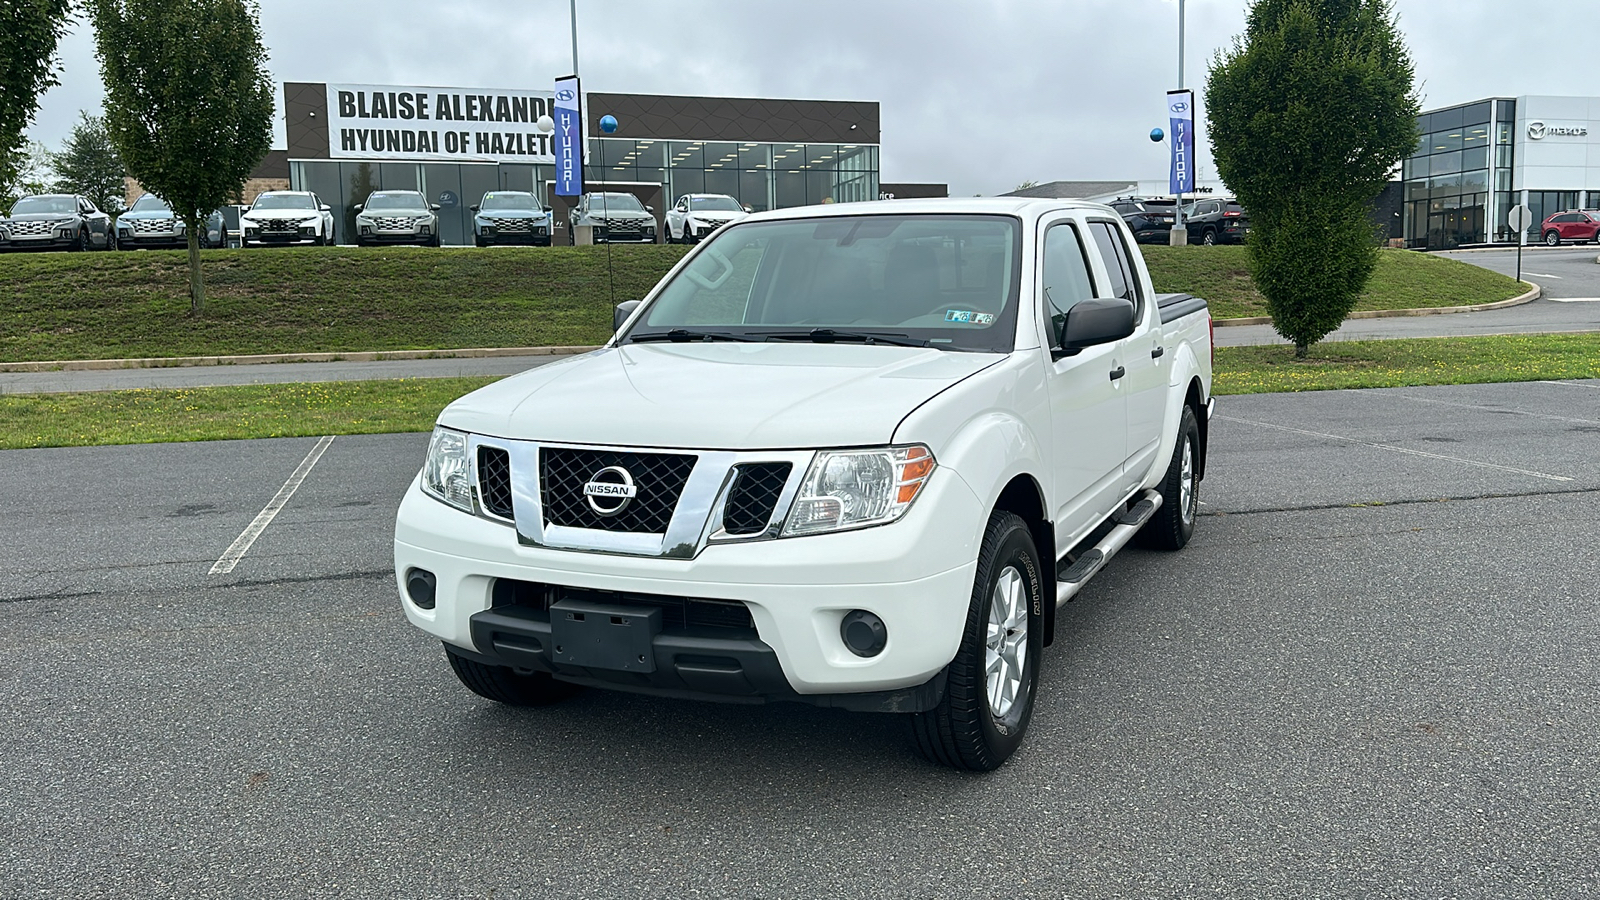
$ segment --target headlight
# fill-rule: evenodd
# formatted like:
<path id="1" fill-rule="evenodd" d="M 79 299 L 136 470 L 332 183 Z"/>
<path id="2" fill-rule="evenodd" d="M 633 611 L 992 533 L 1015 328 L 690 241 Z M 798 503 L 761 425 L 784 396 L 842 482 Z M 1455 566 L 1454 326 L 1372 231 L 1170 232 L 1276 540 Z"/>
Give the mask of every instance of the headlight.
<path id="1" fill-rule="evenodd" d="M 919 494 L 936 466 L 931 450 L 921 445 L 880 449 L 818 452 L 808 469 L 783 530 L 783 536 L 796 536 L 864 527 L 892 522 L 904 514 Z"/>
<path id="2" fill-rule="evenodd" d="M 422 476 L 422 487 L 425 493 L 466 512 L 472 512 L 472 496 L 467 436 L 460 432 L 436 426 L 432 435 Z"/>

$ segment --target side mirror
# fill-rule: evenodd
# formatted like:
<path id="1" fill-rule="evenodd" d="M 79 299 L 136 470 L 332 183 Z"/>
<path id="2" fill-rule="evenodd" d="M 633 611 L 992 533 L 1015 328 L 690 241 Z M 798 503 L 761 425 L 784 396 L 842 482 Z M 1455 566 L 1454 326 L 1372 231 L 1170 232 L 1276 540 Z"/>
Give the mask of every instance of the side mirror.
<path id="1" fill-rule="evenodd" d="M 552 212 L 553 207 L 546 205 L 542 206 L 542 210 L 547 213 Z"/>
<path id="2" fill-rule="evenodd" d="M 331 212 L 331 208 L 328 204 L 324 204 L 319 206 L 319 211 L 324 212 Z"/>
<path id="3" fill-rule="evenodd" d="M 645 208 L 648 211 L 653 213 L 654 211 L 654 207 L 650 205 L 646 205 Z"/>
<path id="4" fill-rule="evenodd" d="M 429 206 L 431 210 L 435 211 L 439 211 L 441 208 L 440 204 L 434 203 L 430 203 Z"/>
<path id="5" fill-rule="evenodd" d="M 1123 339 L 1131 335 L 1135 329 L 1134 304 L 1123 298 L 1102 298 L 1081 301 L 1070 308 L 1060 326 L 1059 341 L 1061 349 L 1069 355 L 1090 347 Z"/>
<path id="6" fill-rule="evenodd" d="M 614 324 L 613 329 L 614 333 L 619 330 L 641 303 L 639 300 L 630 300 L 617 304 L 614 310 Z"/>
<path id="7" fill-rule="evenodd" d="M 748 205 L 744 205 L 743 210 L 747 213 L 754 213 L 753 207 Z"/>
<path id="8" fill-rule="evenodd" d="M 362 210 L 365 204 L 358 203 L 353 205 L 353 209 L 358 212 Z"/>
<path id="9" fill-rule="evenodd" d="M 473 205 L 468 208 L 473 212 L 476 213 L 480 211 L 480 205 Z"/>

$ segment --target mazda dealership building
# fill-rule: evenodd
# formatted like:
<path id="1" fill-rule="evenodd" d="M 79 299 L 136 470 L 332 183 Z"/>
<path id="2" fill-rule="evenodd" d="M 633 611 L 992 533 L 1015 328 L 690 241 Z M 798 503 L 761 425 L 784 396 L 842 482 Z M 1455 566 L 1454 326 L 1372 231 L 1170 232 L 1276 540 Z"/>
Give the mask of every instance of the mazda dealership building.
<path id="1" fill-rule="evenodd" d="M 354 234 L 354 207 L 374 190 L 419 190 L 441 206 L 441 237 L 445 244 L 471 244 L 471 207 L 488 190 L 532 191 L 555 209 L 556 242 L 566 243 L 566 211 L 572 198 L 555 196 L 551 136 L 537 128 L 538 118 L 551 112 L 553 91 L 290 82 L 284 85 L 287 175 L 291 189 L 314 191 L 333 208 L 340 235 Z M 879 197 L 879 108 L 876 102 L 752 99 L 589 93 L 584 96 L 588 156 L 583 171 L 586 189 L 633 192 L 660 217 L 678 195 L 702 192 L 728 194 L 755 210 L 870 199 Z M 598 121 L 608 114 L 620 123 L 613 133 L 603 134 Z"/>
<path id="2" fill-rule="evenodd" d="M 1530 242 L 1538 241 L 1537 226 L 1549 215 L 1568 209 L 1600 209 L 1600 97 L 1527 96 L 1515 98 L 1494 98 L 1424 112 L 1419 118 L 1419 143 L 1414 154 L 1403 163 L 1404 233 L 1408 247 L 1440 250 L 1468 243 L 1514 242 L 1517 238 L 1508 225 L 1510 209 L 1523 204 L 1531 208 L 1533 225 L 1526 234 Z"/>

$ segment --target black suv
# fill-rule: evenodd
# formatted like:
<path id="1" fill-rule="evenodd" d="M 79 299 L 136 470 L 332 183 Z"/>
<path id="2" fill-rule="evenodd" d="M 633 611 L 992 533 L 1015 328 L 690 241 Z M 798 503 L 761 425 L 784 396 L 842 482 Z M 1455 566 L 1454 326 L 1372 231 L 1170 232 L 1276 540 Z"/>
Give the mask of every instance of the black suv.
<path id="1" fill-rule="evenodd" d="M 1123 217 L 1139 243 L 1168 243 L 1176 209 L 1176 202 L 1171 199 L 1130 197 L 1115 200 L 1108 204 Z"/>
<path id="2" fill-rule="evenodd" d="M 1187 228 L 1189 242 L 1210 245 L 1222 243 L 1243 243 L 1248 230 L 1248 218 L 1243 208 L 1237 201 L 1230 199 L 1207 199 L 1193 202 L 1185 209 L 1185 224 Z"/>

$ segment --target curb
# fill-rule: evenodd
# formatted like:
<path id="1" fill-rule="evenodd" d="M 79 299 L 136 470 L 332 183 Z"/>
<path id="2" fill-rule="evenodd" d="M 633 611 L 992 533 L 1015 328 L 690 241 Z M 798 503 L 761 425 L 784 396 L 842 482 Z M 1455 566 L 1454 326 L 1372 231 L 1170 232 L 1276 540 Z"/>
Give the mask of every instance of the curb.
<path id="1" fill-rule="evenodd" d="M 1486 311 L 1512 307 L 1529 303 L 1539 298 L 1543 292 L 1540 286 L 1524 281 L 1529 290 L 1521 295 L 1503 301 L 1469 306 L 1366 311 L 1357 311 L 1350 313 L 1347 319 L 1362 319 L 1440 315 Z M 1271 316 L 1258 317 L 1246 317 L 1214 320 L 1215 327 L 1262 325 L 1272 324 Z M 1600 257 L 1595 261 L 1600 264 Z"/>
<path id="2" fill-rule="evenodd" d="M 376 361 L 562 355 L 575 355 L 598 349 L 594 346 L 565 346 L 559 347 L 484 348 L 345 352 L 325 352 L 161 358 L 43 361 L 0 363 L 0 373 L 16 372 L 78 371 L 294 363 L 339 362 L 372 362 Z"/>

